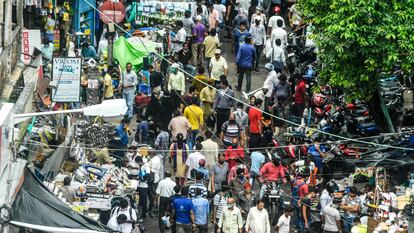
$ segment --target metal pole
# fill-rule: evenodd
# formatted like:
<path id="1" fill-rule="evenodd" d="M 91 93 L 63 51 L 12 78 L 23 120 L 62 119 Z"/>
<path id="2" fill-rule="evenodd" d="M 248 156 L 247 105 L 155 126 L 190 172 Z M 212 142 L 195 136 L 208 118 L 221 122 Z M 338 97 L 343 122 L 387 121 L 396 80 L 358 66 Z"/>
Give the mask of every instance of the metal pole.
<path id="1" fill-rule="evenodd" d="M 108 38 L 108 54 L 107 59 L 108 65 L 112 65 L 113 55 L 113 46 L 114 32 L 110 32 Z"/>
<path id="2" fill-rule="evenodd" d="M 82 112 L 85 110 L 83 109 L 74 109 L 70 110 L 63 110 L 57 111 L 39 112 L 31 113 L 17 114 L 13 116 L 15 118 L 13 119 L 20 118 L 27 118 L 37 116 L 53 115 L 62 114 L 75 113 Z"/>

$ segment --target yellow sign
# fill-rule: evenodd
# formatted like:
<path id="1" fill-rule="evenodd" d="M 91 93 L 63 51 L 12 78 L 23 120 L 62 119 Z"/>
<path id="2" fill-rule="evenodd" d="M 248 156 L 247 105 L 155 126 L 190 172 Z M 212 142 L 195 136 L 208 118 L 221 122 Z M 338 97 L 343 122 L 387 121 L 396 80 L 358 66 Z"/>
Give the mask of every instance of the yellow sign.
<path id="1" fill-rule="evenodd" d="M 85 29 L 84 31 L 84 35 L 90 35 L 91 33 L 90 29 Z"/>

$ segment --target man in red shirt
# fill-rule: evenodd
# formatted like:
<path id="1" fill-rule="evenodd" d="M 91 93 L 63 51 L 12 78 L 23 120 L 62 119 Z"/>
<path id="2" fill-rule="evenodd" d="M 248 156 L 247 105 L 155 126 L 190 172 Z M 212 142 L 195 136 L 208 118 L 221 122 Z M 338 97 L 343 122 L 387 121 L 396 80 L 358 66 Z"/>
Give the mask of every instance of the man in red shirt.
<path id="1" fill-rule="evenodd" d="M 237 138 L 233 138 L 232 140 L 232 144 L 229 146 L 227 148 L 224 153 L 226 162 L 229 164 L 229 169 L 230 169 L 237 165 L 237 161 L 241 159 L 244 160 L 244 149 L 240 146 L 238 144 L 238 140 Z"/>
<path id="2" fill-rule="evenodd" d="M 280 178 L 285 184 L 286 180 L 285 175 L 285 170 L 282 164 L 281 163 L 280 157 L 276 156 L 278 155 L 273 155 L 272 160 L 263 165 L 264 166 L 260 169 L 259 174 L 261 176 L 262 184 L 259 195 L 259 199 L 262 199 L 266 190 L 267 184 L 269 182 L 277 182 Z"/>
<path id="3" fill-rule="evenodd" d="M 255 106 L 249 109 L 248 115 L 249 121 L 249 133 L 250 141 L 249 148 L 258 148 L 260 145 L 260 139 L 262 132 L 262 114 L 260 110 L 261 104 L 262 104 L 262 100 L 260 99 L 256 99 L 255 102 Z"/>
<path id="4" fill-rule="evenodd" d="M 293 114 L 296 116 L 302 117 L 303 112 L 304 112 L 306 100 L 306 85 L 305 81 L 302 76 L 303 75 L 297 74 L 296 75 L 295 80 L 296 78 L 297 85 L 295 89 L 294 99 L 295 99 L 294 103 Z"/>

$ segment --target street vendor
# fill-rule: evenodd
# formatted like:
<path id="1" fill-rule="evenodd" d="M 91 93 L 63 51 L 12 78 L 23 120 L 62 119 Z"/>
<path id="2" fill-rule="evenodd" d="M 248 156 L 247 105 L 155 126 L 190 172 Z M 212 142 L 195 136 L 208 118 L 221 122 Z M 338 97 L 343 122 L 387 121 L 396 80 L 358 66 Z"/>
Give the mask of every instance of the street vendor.
<path id="1" fill-rule="evenodd" d="M 128 144 L 128 134 L 130 121 L 129 118 L 124 118 L 116 128 L 115 127 L 116 135 L 121 138 L 120 139 L 115 146 L 119 149 L 116 153 L 118 156 L 123 157 Z"/>

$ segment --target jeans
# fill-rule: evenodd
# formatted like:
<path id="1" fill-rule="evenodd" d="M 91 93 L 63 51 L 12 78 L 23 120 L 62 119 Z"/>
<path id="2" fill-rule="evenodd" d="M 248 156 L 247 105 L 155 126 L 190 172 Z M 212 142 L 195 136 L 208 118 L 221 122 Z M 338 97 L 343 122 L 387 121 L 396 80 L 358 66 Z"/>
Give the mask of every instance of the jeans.
<path id="1" fill-rule="evenodd" d="M 196 69 L 193 65 L 189 64 L 183 65 L 185 64 L 179 63 L 181 68 L 185 70 L 184 71 L 191 75 L 192 76 L 196 75 L 195 74 Z M 185 76 L 189 76 L 188 75 L 184 73 Z"/>
<path id="2" fill-rule="evenodd" d="M 256 45 L 254 46 L 256 51 L 255 64 L 255 68 L 257 69 L 259 64 L 261 53 L 262 55 L 263 49 L 263 45 Z"/>
<path id="3" fill-rule="evenodd" d="M 256 180 L 256 176 L 259 174 L 253 171 L 250 171 L 250 175 L 249 182 L 252 188 L 254 184 L 254 181 Z"/>
<path id="4" fill-rule="evenodd" d="M 308 216 L 308 228 L 305 228 L 305 222 L 302 216 L 301 215 L 300 213 L 299 228 L 299 232 L 302 233 L 310 233 L 310 227 L 309 229 L 311 222 L 310 216 Z"/>
<path id="5" fill-rule="evenodd" d="M 128 90 L 128 89 L 123 91 L 123 99 L 125 99 L 128 109 L 126 113 L 126 117 L 127 116 L 131 118 L 132 118 L 133 114 L 133 105 L 135 94 L 135 92 L 133 88 Z"/>
<path id="6" fill-rule="evenodd" d="M 192 233 L 192 229 L 191 226 L 192 228 L 191 224 L 184 224 L 176 223 L 176 232 L 179 233 Z"/>
<path id="7" fill-rule="evenodd" d="M 192 45 L 192 49 L 193 65 L 198 65 L 202 64 L 203 60 L 204 48 L 204 46 L 202 42 L 198 42 L 200 43 L 193 43 Z"/>
<path id="8" fill-rule="evenodd" d="M 190 136 L 189 134 L 188 143 L 190 151 L 192 151 L 194 146 L 195 146 L 195 143 L 197 135 L 199 132 L 199 130 L 192 130 Z"/>
<path id="9" fill-rule="evenodd" d="M 146 188 L 138 187 L 137 190 L 139 194 L 139 205 L 141 206 L 142 210 L 141 214 L 141 218 L 145 218 L 146 217 L 147 207 L 148 189 L 149 188 Z"/>
<path id="10" fill-rule="evenodd" d="M 293 217 L 294 225 L 298 230 L 300 227 L 300 219 L 301 217 L 300 212 L 300 208 L 296 206 L 294 206 L 294 213 Z"/>
<path id="11" fill-rule="evenodd" d="M 238 85 L 237 89 L 241 91 L 243 80 L 244 75 L 246 75 L 246 92 L 250 92 L 251 86 L 251 68 L 239 68 L 238 71 L 239 69 L 238 81 Z"/>
<path id="12" fill-rule="evenodd" d="M 159 207 L 158 218 L 160 230 L 163 233 L 165 232 L 165 226 L 162 220 L 162 217 L 164 217 L 166 213 L 167 209 L 169 209 L 170 203 L 171 201 L 169 197 L 160 197 Z"/>
<path id="13" fill-rule="evenodd" d="M 345 217 L 344 215 L 343 219 L 343 223 L 344 233 L 350 233 L 351 231 L 351 229 L 353 225 L 354 217 L 352 216 L 347 216 Z"/>
<path id="14" fill-rule="evenodd" d="M 266 191 L 267 185 L 268 184 L 263 183 L 261 186 L 259 194 L 259 200 L 263 199 L 265 191 Z"/>

